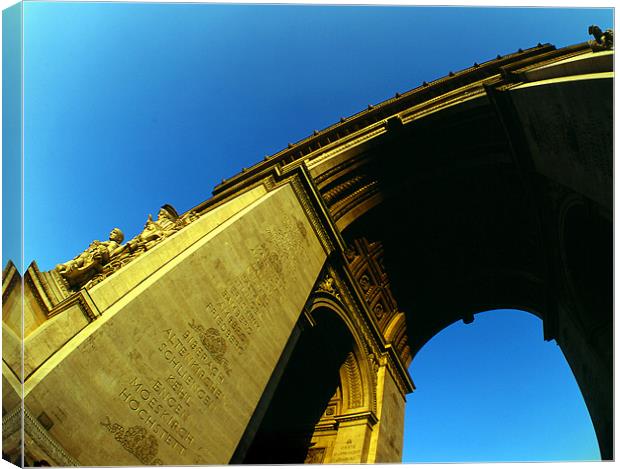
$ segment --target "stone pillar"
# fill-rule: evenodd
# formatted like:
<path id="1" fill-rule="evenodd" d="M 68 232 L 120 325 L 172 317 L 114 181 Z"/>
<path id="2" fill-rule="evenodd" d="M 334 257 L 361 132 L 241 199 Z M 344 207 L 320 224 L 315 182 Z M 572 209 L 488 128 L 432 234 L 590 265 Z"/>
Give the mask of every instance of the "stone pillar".
<path id="1" fill-rule="evenodd" d="M 33 449 L 48 445 L 50 451 L 59 448 L 80 465 L 195 464 L 224 464 L 228 463 L 268 382 L 326 258 L 326 253 L 290 184 L 268 192 L 254 191 L 254 200 L 227 211 L 225 206 L 208 213 L 79 296 L 85 295 L 98 315 L 32 371 L 25 381 L 25 406 L 31 416 L 45 415 L 45 435 Z"/>
<path id="2" fill-rule="evenodd" d="M 343 416 L 340 420 L 332 454 L 329 462 L 339 464 L 363 463 L 367 462 L 370 439 L 372 432 L 372 424 L 371 417 L 367 414 L 363 414 L 358 416 Z"/>
<path id="3" fill-rule="evenodd" d="M 377 393 L 378 420 L 373 440 L 372 453 L 367 462 L 378 463 L 402 463 L 402 454 L 404 427 L 405 397 L 399 389 L 387 365 L 379 367 Z"/>

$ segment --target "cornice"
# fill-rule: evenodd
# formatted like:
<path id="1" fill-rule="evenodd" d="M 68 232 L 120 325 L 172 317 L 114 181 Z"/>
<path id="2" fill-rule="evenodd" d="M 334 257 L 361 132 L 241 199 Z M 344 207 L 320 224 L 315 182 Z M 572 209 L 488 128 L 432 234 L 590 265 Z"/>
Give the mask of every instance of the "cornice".
<path id="1" fill-rule="evenodd" d="M 36 418 L 34 418 L 27 408 L 24 408 L 24 431 L 38 447 L 46 453 L 55 465 L 66 467 L 75 466 L 82 465 L 66 451 L 55 438 L 52 437 Z"/>
<path id="2" fill-rule="evenodd" d="M 543 67 L 551 64 L 557 62 L 559 58 L 563 60 L 573 57 L 578 56 L 591 51 L 590 47 L 587 42 L 582 43 L 560 49 L 554 49 L 535 57 L 527 57 L 501 67 L 500 72 L 504 81 L 510 82 L 527 81 L 522 73 L 533 68 Z"/>
<path id="3" fill-rule="evenodd" d="M 456 73 L 451 72 L 446 76 L 427 83 L 423 83 L 418 87 L 404 93 L 396 93 L 394 97 L 375 105 L 369 105 L 368 108 L 347 118 L 343 117 L 340 121 L 320 131 L 315 131 L 309 136 L 294 144 L 290 143 L 286 148 L 275 154 L 267 157 L 262 161 L 226 180 L 214 188 L 213 194 L 217 195 L 235 186 L 249 176 L 262 172 L 267 168 L 277 164 L 284 165 L 289 164 L 296 160 L 307 158 L 310 154 L 335 142 L 340 142 L 352 133 L 368 127 L 415 106 L 436 98 L 457 89 L 497 76 L 501 78 L 501 68 L 517 62 L 529 59 L 535 60 L 536 57 L 556 50 L 552 44 L 539 44 L 534 47 L 503 56 L 498 55 L 496 58 L 480 64 L 476 63 L 470 67 Z M 559 55 L 566 49 L 561 49 Z"/>
<path id="4" fill-rule="evenodd" d="M 289 180 L 298 199 L 309 219 L 314 229 L 322 244 L 327 255 L 337 249 L 343 250 L 345 245 L 344 240 L 332 219 L 326 206 L 317 189 L 304 166 L 299 166 Z"/>
<path id="5" fill-rule="evenodd" d="M 90 297 L 86 289 L 81 289 L 53 307 L 50 311 L 48 317 L 50 318 L 55 316 L 75 305 L 79 305 L 80 309 L 89 322 L 93 321 L 98 317 L 102 315 Z"/>
<path id="6" fill-rule="evenodd" d="M 353 413 L 336 416 L 334 418 L 339 425 L 346 422 L 365 421 L 373 426 L 379 421 L 376 415 L 373 411 L 365 411 L 363 412 Z"/>
<path id="7" fill-rule="evenodd" d="M 14 287 L 15 283 L 22 280 L 22 278 L 13 262 L 9 260 L 3 271 L 2 288 L 2 300 L 4 304 L 8 296 Z"/>
<path id="8" fill-rule="evenodd" d="M 46 315 L 49 315 L 49 311 L 53 308 L 49 288 L 43 279 L 36 263 L 33 261 L 24 274 L 24 281 L 29 285 L 35 299 Z"/>

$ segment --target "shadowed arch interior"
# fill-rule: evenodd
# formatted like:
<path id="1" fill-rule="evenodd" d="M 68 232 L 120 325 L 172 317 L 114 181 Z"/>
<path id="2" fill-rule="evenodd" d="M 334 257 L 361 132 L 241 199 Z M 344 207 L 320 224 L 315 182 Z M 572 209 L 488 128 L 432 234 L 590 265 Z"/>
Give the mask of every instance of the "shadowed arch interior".
<path id="1" fill-rule="evenodd" d="M 326 309 L 314 312 L 315 325 L 305 327 L 294 349 L 257 432 L 243 462 L 254 464 L 288 464 L 303 463 L 306 456 L 315 427 L 340 383 L 340 369 L 353 349 L 354 341 L 350 332 L 337 314 Z"/>
<path id="2" fill-rule="evenodd" d="M 579 320 L 588 331 L 603 326 L 611 317 L 609 313 L 612 309 L 613 292 L 612 288 L 613 268 L 613 258 L 609 254 L 613 248 L 612 230 L 611 222 L 600 215 L 596 209 L 591 204 L 575 203 L 568 208 L 564 217 L 562 231 L 565 261 L 565 272 Z"/>

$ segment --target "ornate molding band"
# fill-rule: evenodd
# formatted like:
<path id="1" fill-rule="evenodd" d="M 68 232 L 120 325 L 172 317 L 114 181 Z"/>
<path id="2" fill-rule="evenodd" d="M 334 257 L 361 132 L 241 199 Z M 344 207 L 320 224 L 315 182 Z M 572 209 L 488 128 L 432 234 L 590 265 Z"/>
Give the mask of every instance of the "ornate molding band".
<path id="1" fill-rule="evenodd" d="M 20 404 L 2 418 L 2 426 L 3 440 L 7 438 L 11 435 L 17 431 L 21 430 L 22 422 L 22 412 L 23 408 L 20 402 Z"/>
<path id="2" fill-rule="evenodd" d="M 79 462 L 67 453 L 64 449 L 43 427 L 36 418 L 33 417 L 27 409 L 24 410 L 24 430 L 26 434 L 32 438 L 33 442 L 41 448 L 57 466 L 82 466 Z"/>

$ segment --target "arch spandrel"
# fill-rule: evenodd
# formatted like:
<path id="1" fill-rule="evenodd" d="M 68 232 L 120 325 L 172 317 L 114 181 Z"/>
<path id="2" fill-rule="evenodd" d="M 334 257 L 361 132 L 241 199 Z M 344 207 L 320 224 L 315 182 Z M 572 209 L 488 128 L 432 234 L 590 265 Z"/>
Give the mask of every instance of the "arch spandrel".
<path id="1" fill-rule="evenodd" d="M 388 429 L 380 427 L 381 415 L 391 412 L 383 398 L 386 386 L 395 393 L 391 398 L 390 405 L 404 407 L 404 396 L 414 388 L 403 362 L 391 344 L 386 341 L 380 329 L 380 324 L 363 295 L 364 290 L 355 281 L 355 271 L 350 270 L 351 261 L 358 272 L 368 272 L 368 262 L 363 260 L 361 251 L 373 254 L 380 259 L 381 252 L 380 245 L 361 242 L 346 251 L 346 261 L 337 268 L 328 266 L 317 282 L 315 293 L 308 302 L 306 310 L 311 322 L 317 321 L 324 314 L 335 314 L 343 321 L 353 338 L 353 348 L 340 367 L 340 386 L 317 425 L 306 461 L 315 461 L 320 453 L 322 462 L 344 463 L 351 462 L 376 462 L 378 456 L 382 456 L 384 461 L 398 461 L 401 454 L 393 449 L 381 453 L 382 441 L 389 438 Z M 385 273 L 375 272 L 376 278 L 385 278 Z"/>
<path id="2" fill-rule="evenodd" d="M 322 314 L 336 314 L 345 325 L 353 339 L 353 347 L 341 367 L 340 398 L 339 409 L 345 413 L 352 409 L 362 408 L 367 411 L 376 413 L 376 374 L 373 368 L 373 358 L 381 353 L 382 344 L 373 339 L 370 327 L 366 326 L 365 331 L 360 330 L 365 326 L 360 327 L 365 321 L 355 309 L 346 307 L 343 290 L 336 283 L 332 291 L 327 291 L 319 284 L 317 292 L 307 307 L 312 321 Z M 334 279 L 335 275 L 331 273 L 327 278 Z"/>

